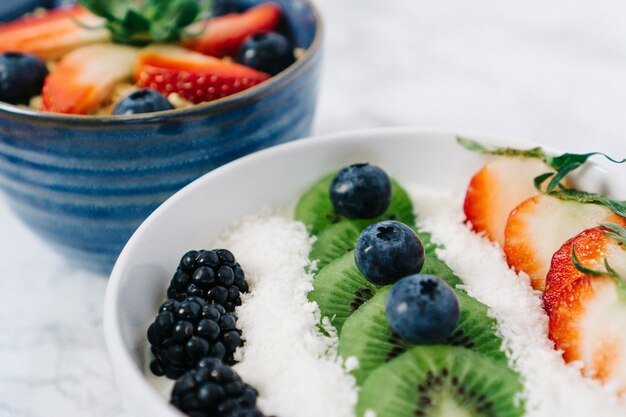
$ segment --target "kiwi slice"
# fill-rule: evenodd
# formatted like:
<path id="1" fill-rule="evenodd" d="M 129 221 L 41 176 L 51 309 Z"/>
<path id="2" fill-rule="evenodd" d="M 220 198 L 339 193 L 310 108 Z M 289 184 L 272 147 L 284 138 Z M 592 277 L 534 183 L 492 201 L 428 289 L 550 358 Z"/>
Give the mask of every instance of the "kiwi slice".
<path id="1" fill-rule="evenodd" d="M 334 260 L 353 250 L 356 246 L 356 242 L 362 230 L 357 223 L 347 220 L 342 220 L 325 228 L 319 233 L 308 257 L 312 260 L 317 260 L 317 267 L 319 271 Z"/>
<path id="2" fill-rule="evenodd" d="M 368 410 L 375 412 L 377 417 L 519 417 L 524 414 L 524 404 L 517 398 L 522 389 L 518 375 L 501 363 L 482 354 L 465 348 L 442 345 L 416 346 L 371 373 L 360 392 L 357 407 L 357 416 L 363 417 Z"/>
<path id="3" fill-rule="evenodd" d="M 380 287 L 366 280 L 357 267 L 354 258 L 354 251 L 350 251 L 321 269 L 313 282 L 313 289 L 308 295 L 310 300 L 318 303 L 322 317 L 327 317 L 339 333 L 345 320 L 366 301 L 372 298 Z"/>
<path id="4" fill-rule="evenodd" d="M 382 287 L 373 298 L 366 302 L 344 322 L 340 335 L 339 344 L 339 355 L 345 358 L 355 356 L 359 362 L 359 368 L 352 372 L 358 385 L 362 385 L 370 373 L 380 366 L 400 355 L 415 345 L 404 341 L 395 334 L 387 323 L 385 311 L 385 304 L 390 287 Z M 447 344 L 472 349 L 507 365 L 506 355 L 501 350 L 501 339 L 495 335 L 494 331 L 496 323 L 494 319 L 487 317 L 487 307 L 483 304 L 461 291 L 456 291 L 460 304 L 460 318 L 457 327 L 447 340 Z"/>
<path id="5" fill-rule="evenodd" d="M 304 222 L 309 228 L 311 234 L 318 235 L 325 227 L 339 222 L 345 218 L 336 212 L 333 207 L 331 202 L 329 193 L 331 183 L 336 173 L 332 173 L 324 177 L 315 184 L 307 191 L 302 196 L 295 207 L 295 219 Z M 373 219 L 353 220 L 359 226 L 361 230 L 370 224 L 385 220 L 397 220 L 410 226 L 415 224 L 415 217 L 413 211 L 413 205 L 407 193 L 396 181 L 392 179 L 392 196 L 390 204 L 388 208 L 383 215 Z"/>
<path id="6" fill-rule="evenodd" d="M 308 295 L 310 300 L 318 303 L 322 317 L 328 317 L 336 330 L 340 332 L 345 320 L 364 303 L 373 297 L 381 287 L 368 281 L 361 273 L 356 265 L 354 257 L 354 250 L 351 250 L 328 264 L 319 271 L 313 282 L 313 289 Z M 425 257 L 424 264 L 420 273 L 439 276 L 454 288 L 462 282 L 448 267 L 433 254 Z"/>
<path id="7" fill-rule="evenodd" d="M 344 219 L 336 223 L 328 226 L 322 229 L 313 245 L 309 257 L 312 260 L 317 260 L 318 271 L 329 263 L 350 251 L 355 249 L 357 241 L 362 231 L 367 225 L 363 226 L 363 221 L 353 221 Z M 431 241 L 431 237 L 429 233 L 417 231 L 415 225 L 407 225 L 415 230 L 425 249 L 426 255 L 433 254 L 437 246 Z"/>

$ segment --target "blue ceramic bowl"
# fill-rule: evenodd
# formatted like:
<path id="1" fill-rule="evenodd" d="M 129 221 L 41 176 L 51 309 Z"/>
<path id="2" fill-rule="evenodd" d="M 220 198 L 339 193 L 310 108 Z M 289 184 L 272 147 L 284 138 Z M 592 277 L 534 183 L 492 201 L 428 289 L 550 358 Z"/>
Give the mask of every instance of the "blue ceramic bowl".
<path id="1" fill-rule="evenodd" d="M 309 135 L 315 110 L 321 58 L 321 24 L 319 14 L 307 0 L 274 0 L 282 5 L 295 46 L 308 50 L 294 65 L 264 83 L 235 95 L 191 108 L 134 116 L 69 116 L 40 112 L 0 103 L 0 187 L 4 190 L 13 209 L 21 219 L 73 261 L 86 268 L 101 272 L 109 272 L 122 248 L 135 229 L 152 211 L 177 190 L 203 174 L 234 159 L 261 149 Z M 229 195 L 214 195 L 217 204 Z"/>

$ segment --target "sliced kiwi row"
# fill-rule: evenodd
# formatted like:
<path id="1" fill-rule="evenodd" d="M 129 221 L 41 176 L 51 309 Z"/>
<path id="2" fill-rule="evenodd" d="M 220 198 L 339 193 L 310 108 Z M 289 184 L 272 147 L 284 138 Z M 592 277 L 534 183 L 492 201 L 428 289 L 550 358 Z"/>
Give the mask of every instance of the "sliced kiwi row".
<path id="1" fill-rule="evenodd" d="M 315 184 L 306 192 L 302 196 L 298 202 L 295 209 L 294 216 L 296 220 L 301 221 L 308 226 L 311 234 L 318 236 L 322 230 L 329 226 L 340 222 L 347 219 L 335 211 L 330 200 L 329 192 L 332 180 L 335 174 L 333 173 L 324 177 Z M 406 191 L 394 180 L 392 180 L 392 196 L 390 204 L 386 211 L 380 216 L 372 219 L 350 220 L 359 228 L 359 232 L 364 229 L 367 225 L 379 222 L 385 220 L 396 220 L 411 226 L 415 224 L 415 216 L 413 212 L 413 205 Z"/>
<path id="2" fill-rule="evenodd" d="M 516 373 L 500 363 L 478 352 L 463 348 L 443 345 L 416 346 L 386 364 L 373 371 L 360 392 L 356 416 L 363 417 L 373 411 L 377 417 L 521 417 L 524 413 L 524 405 L 519 396 L 522 386 Z"/>
<path id="3" fill-rule="evenodd" d="M 360 366 L 353 373 L 359 386 L 363 384 L 371 372 L 405 352 L 415 345 L 402 340 L 393 332 L 386 319 L 385 304 L 390 286 L 380 289 L 373 298 L 366 302 L 353 314 L 345 320 L 340 334 L 339 347 L 339 355 L 345 358 L 356 357 Z M 496 336 L 494 332 L 496 324 L 495 320 L 488 317 L 486 306 L 461 291 L 457 291 L 460 307 L 460 318 L 456 330 L 448 337 L 446 344 L 453 346 L 458 346 L 477 351 L 506 365 L 508 360 L 501 348 L 501 339 Z"/>
<path id="4" fill-rule="evenodd" d="M 309 298 L 319 305 L 322 316 L 327 317 L 340 335 L 339 352 L 342 357 L 357 357 L 360 366 L 352 372 L 361 388 L 356 415 L 363 416 L 368 409 L 374 411 L 378 417 L 402 417 L 417 416 L 440 417 L 464 417 L 519 416 L 523 414 L 523 405 L 515 403 L 514 398 L 522 390 L 517 375 L 507 367 L 507 359 L 501 348 L 501 341 L 495 334 L 495 321 L 487 316 L 487 307 L 461 290 L 456 290 L 461 307 L 460 323 L 445 345 L 427 346 L 415 346 L 401 340 L 388 325 L 385 314 L 385 303 L 390 287 L 380 287 L 366 280 L 355 264 L 354 249 L 360 233 L 367 225 L 386 219 L 396 219 L 415 229 L 415 220 L 412 204 L 406 192 L 394 181 L 391 207 L 377 219 L 359 220 L 346 219 L 334 212 L 329 196 L 329 190 L 333 175 L 329 175 L 320 181 L 302 197 L 296 208 L 296 219 L 303 221 L 317 237 L 309 257 L 317 262 L 318 271 Z M 429 234 L 417 231 L 425 249 L 425 260 L 421 273 L 439 276 L 454 288 L 463 282 L 437 256 Z"/>
<path id="5" fill-rule="evenodd" d="M 313 281 L 313 289 L 309 294 L 309 299 L 318 303 L 322 316 L 329 318 L 332 325 L 340 332 L 346 319 L 364 303 L 374 296 L 380 287 L 368 281 L 359 270 L 355 262 L 354 251 L 351 250 L 330 263 L 320 270 Z M 426 255 L 421 273 L 439 276 L 454 288 L 462 282 L 445 264 L 433 255 Z"/>

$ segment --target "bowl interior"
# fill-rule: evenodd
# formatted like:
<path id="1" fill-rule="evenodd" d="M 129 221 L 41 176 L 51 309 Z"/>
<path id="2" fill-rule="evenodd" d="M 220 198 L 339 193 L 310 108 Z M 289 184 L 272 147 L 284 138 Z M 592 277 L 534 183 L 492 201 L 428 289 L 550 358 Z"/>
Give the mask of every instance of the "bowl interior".
<path id="1" fill-rule="evenodd" d="M 346 133 L 292 143 L 254 154 L 221 167 L 192 183 L 167 201 L 139 228 L 122 253 L 112 274 L 105 305 L 105 327 L 107 343 L 118 380 L 129 404 L 137 416 L 149 409 L 153 415 L 178 415 L 176 410 L 166 405 L 144 379 L 141 370 L 145 332 L 165 294 L 165 289 L 182 254 L 191 249 L 210 248 L 213 240 L 233 221 L 244 215 L 258 211 L 262 207 L 288 207 L 294 204 L 303 191 L 324 174 L 350 163 L 366 161 L 380 166 L 403 184 L 454 190 L 462 197 L 471 176 L 485 161 L 484 156 L 469 152 L 457 144 L 455 138 L 461 132 L 415 129 L 385 129 L 365 132 Z M 585 186 L 603 190 L 623 199 L 626 182 L 615 174 L 608 178 L 607 172 L 616 172 L 612 166 L 594 165 L 587 170 Z M 473 138 L 485 143 L 519 147 L 532 147 L 531 143 L 464 133 L 463 136 Z"/>

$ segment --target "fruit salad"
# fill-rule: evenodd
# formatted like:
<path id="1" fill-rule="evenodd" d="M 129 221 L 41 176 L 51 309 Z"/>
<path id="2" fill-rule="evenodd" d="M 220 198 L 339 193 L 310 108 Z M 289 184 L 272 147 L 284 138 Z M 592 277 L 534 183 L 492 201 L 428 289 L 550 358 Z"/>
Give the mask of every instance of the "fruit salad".
<path id="1" fill-rule="evenodd" d="M 0 25 L 0 101 L 48 112 L 83 115 L 125 115 L 154 112 L 187 107 L 220 99 L 260 84 L 289 67 L 302 52 L 293 46 L 283 21 L 282 7 L 272 2 L 262 3 L 249 7 L 235 0 L 219 0 L 211 7 L 211 1 L 182 0 L 178 1 L 158 0 L 127 1 L 79 0 L 79 4 L 50 10 L 41 9 L 12 22 Z"/>
<path id="2" fill-rule="evenodd" d="M 466 139 L 458 139 L 465 148 L 494 156 L 469 182 L 462 201 L 457 193 L 394 181 L 383 168 L 364 163 L 353 164 L 323 177 L 301 196 L 292 211 L 264 210 L 243 219 L 226 231 L 215 247 L 229 249 L 193 250 L 183 254 L 147 334 L 150 349 L 146 356 L 148 378 L 174 406 L 190 416 L 409 417 L 498 417 L 623 416 L 626 410 L 623 291 L 626 274 L 626 215 L 624 203 L 575 188 L 571 173 L 596 154 L 551 156 L 542 150 L 491 149 Z"/>

